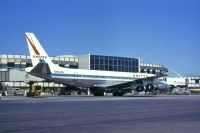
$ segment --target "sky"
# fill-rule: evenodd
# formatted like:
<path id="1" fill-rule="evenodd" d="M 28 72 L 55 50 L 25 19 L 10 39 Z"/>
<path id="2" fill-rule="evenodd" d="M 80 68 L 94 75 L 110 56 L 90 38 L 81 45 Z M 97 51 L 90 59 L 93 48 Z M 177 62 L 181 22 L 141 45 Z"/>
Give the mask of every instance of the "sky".
<path id="1" fill-rule="evenodd" d="M 41 43 L 50 57 L 51 56 L 64 55 L 79 55 L 91 53 L 92 54 L 128 57 L 139 57 L 142 63 L 146 63 L 161 64 L 172 70 L 184 75 L 200 75 L 200 0 L 0 0 L 0 54 L 29 54 L 25 38 L 25 32 L 33 32 Z"/>

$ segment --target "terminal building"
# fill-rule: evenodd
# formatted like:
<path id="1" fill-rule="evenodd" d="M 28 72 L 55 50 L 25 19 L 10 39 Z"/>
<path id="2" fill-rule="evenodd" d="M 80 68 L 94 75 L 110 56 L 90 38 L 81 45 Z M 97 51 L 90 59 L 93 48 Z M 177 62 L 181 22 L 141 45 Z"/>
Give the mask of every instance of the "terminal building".
<path id="1" fill-rule="evenodd" d="M 71 68 L 81 69 L 109 71 L 130 72 L 137 72 L 158 74 L 167 72 L 168 70 L 167 68 L 162 65 L 154 64 L 148 64 L 140 63 L 140 59 L 138 58 L 119 57 L 115 56 L 106 56 L 90 54 L 86 54 L 86 55 L 77 56 L 69 55 L 64 55 L 60 56 L 50 57 L 54 63 L 62 67 Z M 32 66 L 32 63 L 29 55 L 21 55 L 4 54 L 0 55 L 0 81 L 3 86 L 9 88 L 27 88 L 30 86 L 27 84 L 29 81 L 33 81 L 37 82 L 33 85 L 38 85 L 43 87 L 44 88 L 56 89 L 60 88 L 65 87 L 64 85 L 52 82 L 48 82 L 43 79 L 36 77 L 26 73 L 24 70 L 24 68 Z"/>
<path id="2" fill-rule="evenodd" d="M 85 54 L 85 55 L 78 56 L 70 55 L 64 55 L 52 57 L 50 57 L 53 62 L 58 65 L 66 68 L 85 69 L 91 70 L 108 71 L 131 72 L 136 73 L 150 73 L 159 75 L 160 74 L 164 74 L 168 72 L 168 68 L 164 66 L 159 64 L 155 64 L 141 63 L 140 58 L 119 57 L 117 56 L 109 56 L 89 54 Z M 32 66 L 32 62 L 29 55 L 0 54 L 0 85 L 4 88 L 14 88 L 27 89 L 29 88 L 29 84 L 27 84 L 31 81 L 35 81 L 34 85 L 37 86 L 41 86 L 45 92 L 45 90 L 53 90 L 58 92 L 61 88 L 65 88 L 67 86 L 65 85 L 54 82 L 44 81 L 46 80 L 31 75 L 26 73 L 24 70 L 27 66 L 28 67 Z M 188 78 L 189 86 L 193 87 L 200 87 L 200 77 L 190 77 Z"/>

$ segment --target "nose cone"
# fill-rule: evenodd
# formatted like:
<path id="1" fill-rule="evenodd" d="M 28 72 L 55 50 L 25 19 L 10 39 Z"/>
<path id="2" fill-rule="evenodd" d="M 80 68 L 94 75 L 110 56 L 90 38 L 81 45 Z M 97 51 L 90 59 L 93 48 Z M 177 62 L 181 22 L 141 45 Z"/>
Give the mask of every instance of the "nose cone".
<path id="1" fill-rule="evenodd" d="M 158 79 L 154 80 L 154 83 L 157 89 L 158 88 L 160 90 L 168 89 L 169 87 L 169 86 L 166 81 L 165 81 L 161 79 Z"/>
<path id="2" fill-rule="evenodd" d="M 166 84 L 167 86 L 167 82 L 162 80 L 161 82 L 160 80 L 160 84 Z"/>

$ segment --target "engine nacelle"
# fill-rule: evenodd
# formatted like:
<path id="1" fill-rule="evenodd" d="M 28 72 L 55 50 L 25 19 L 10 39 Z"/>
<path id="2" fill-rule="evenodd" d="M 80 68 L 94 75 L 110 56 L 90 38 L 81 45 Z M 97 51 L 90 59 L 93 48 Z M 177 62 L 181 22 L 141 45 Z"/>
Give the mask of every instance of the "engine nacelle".
<path id="1" fill-rule="evenodd" d="M 147 85 L 146 86 L 146 91 L 153 91 L 154 89 L 154 88 L 153 84 L 149 84 Z"/>

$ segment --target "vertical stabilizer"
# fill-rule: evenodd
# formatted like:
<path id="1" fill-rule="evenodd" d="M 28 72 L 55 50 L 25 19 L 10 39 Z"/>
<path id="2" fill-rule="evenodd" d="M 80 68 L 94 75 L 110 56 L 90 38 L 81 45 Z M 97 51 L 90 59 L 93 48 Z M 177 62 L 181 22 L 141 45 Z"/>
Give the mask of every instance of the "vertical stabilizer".
<path id="1" fill-rule="evenodd" d="M 24 33 L 26 34 L 26 38 L 30 54 L 30 56 L 32 60 L 33 67 L 34 67 L 39 63 L 47 63 L 50 67 L 51 70 L 51 66 L 55 65 L 53 63 L 43 48 L 40 43 L 37 39 L 33 33 L 28 32 Z"/>

